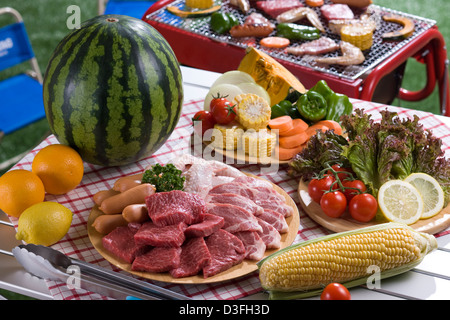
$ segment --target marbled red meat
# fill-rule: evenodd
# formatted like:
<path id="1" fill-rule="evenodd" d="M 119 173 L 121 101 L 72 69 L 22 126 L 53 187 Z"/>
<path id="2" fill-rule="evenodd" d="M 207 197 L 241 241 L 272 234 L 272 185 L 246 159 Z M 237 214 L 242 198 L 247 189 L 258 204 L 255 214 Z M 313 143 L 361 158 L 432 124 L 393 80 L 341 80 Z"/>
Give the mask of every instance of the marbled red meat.
<path id="1" fill-rule="evenodd" d="M 132 264 L 132 271 L 158 272 L 166 272 L 173 269 L 178 267 L 180 263 L 181 248 L 155 247 L 146 253 L 141 255 L 136 256 Z"/>
<path id="2" fill-rule="evenodd" d="M 196 223 L 202 221 L 205 210 L 205 202 L 200 196 L 182 191 L 178 190 L 167 192 L 159 192 L 147 197 L 146 202 L 150 218 L 156 226 L 164 226 L 174 224 L 181 222 L 188 224 Z"/>
<path id="3" fill-rule="evenodd" d="M 192 276 L 197 274 L 211 261 L 211 256 L 204 240 L 202 237 L 198 237 L 187 240 L 185 244 L 181 248 L 180 263 L 178 267 L 171 270 L 170 269 L 170 273 L 173 277 L 178 278 Z"/>
<path id="4" fill-rule="evenodd" d="M 143 224 L 139 229 L 134 236 L 134 240 L 136 244 L 141 245 L 149 245 L 157 247 L 180 247 L 183 243 L 185 239 L 184 231 L 186 230 L 187 226 L 184 222 L 179 222 L 181 223 L 160 227 L 155 225 L 153 222 L 150 221 Z"/>
<path id="5" fill-rule="evenodd" d="M 286 11 L 299 7 L 303 7 L 303 4 L 298 0 L 269 0 L 265 1 L 257 1 L 256 3 L 256 7 L 271 17 L 275 19 L 278 15 Z"/>
<path id="6" fill-rule="evenodd" d="M 245 248 L 241 240 L 232 234 L 220 228 L 218 231 L 214 233 L 206 239 L 206 244 L 208 248 L 211 258 L 210 262 L 203 268 L 203 275 L 205 279 L 228 269 L 237 264 L 241 263 L 245 257 Z"/>
<path id="7" fill-rule="evenodd" d="M 137 230 L 136 228 L 125 226 L 121 226 L 123 227 L 118 227 L 102 238 L 102 244 L 105 249 L 117 257 L 123 260 L 128 263 L 132 263 L 136 256 L 146 251 L 149 247 L 145 245 L 137 245 L 134 240 L 134 236 Z"/>
<path id="8" fill-rule="evenodd" d="M 224 223 L 224 218 L 219 216 L 206 213 L 202 222 L 188 226 L 184 232 L 186 237 L 206 237 L 210 235 L 219 229 L 223 227 Z"/>

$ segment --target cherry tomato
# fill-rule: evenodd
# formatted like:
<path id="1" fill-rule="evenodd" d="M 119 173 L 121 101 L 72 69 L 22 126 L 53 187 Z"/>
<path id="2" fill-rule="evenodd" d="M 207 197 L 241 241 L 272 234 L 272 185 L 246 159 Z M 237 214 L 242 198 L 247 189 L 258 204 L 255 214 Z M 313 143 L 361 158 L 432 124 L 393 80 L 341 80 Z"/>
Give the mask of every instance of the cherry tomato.
<path id="1" fill-rule="evenodd" d="M 211 112 L 203 110 L 198 112 L 197 112 L 192 119 L 195 132 L 199 135 L 203 136 L 206 131 L 206 130 L 211 129 L 214 127 L 215 121 Z M 197 123 L 197 122 L 201 122 L 202 123 Z"/>
<path id="2" fill-rule="evenodd" d="M 360 190 L 360 193 L 356 190 L 352 189 L 345 189 L 344 192 L 343 192 L 347 199 L 348 204 L 356 194 L 362 193 L 366 191 L 366 187 L 364 183 L 360 180 L 345 180 L 341 182 L 345 188 L 355 188 Z"/>
<path id="3" fill-rule="evenodd" d="M 235 105 L 233 104 L 225 98 L 223 97 L 217 97 L 212 100 L 210 104 L 210 109 L 216 122 L 216 123 L 223 124 L 227 124 L 234 120 L 236 118 L 236 114 Z"/>
<path id="4" fill-rule="evenodd" d="M 355 195 L 352 199 L 349 204 L 349 212 L 352 217 L 356 220 L 362 222 L 368 222 L 373 219 L 376 215 L 378 207 L 377 199 L 373 195 L 366 193 L 362 193 L 364 194 Z"/>
<path id="5" fill-rule="evenodd" d="M 325 193 L 322 197 L 320 201 L 320 205 L 322 209 L 326 215 L 333 218 L 337 218 L 341 216 L 345 212 L 347 205 L 347 201 L 344 195 L 341 191 L 333 191 L 331 192 Z"/>
<path id="6" fill-rule="evenodd" d="M 340 165 L 339 164 L 335 164 L 331 166 L 334 171 L 339 172 L 338 174 L 337 172 L 338 177 L 341 181 L 342 182 L 347 178 L 352 177 L 352 173 L 353 173 L 352 169 L 348 168 L 340 167 Z M 328 174 L 332 175 L 333 174 L 331 170 L 328 170 L 327 173 Z"/>
<path id="7" fill-rule="evenodd" d="M 333 176 L 328 175 L 320 179 L 312 179 L 309 184 L 308 187 L 308 192 L 311 197 L 315 202 L 320 203 L 321 198 L 325 191 L 328 191 L 335 180 Z"/>
<path id="8" fill-rule="evenodd" d="M 351 295 L 347 288 L 341 284 L 339 283 L 329 283 L 324 289 L 320 297 L 321 300 L 351 300 Z"/>

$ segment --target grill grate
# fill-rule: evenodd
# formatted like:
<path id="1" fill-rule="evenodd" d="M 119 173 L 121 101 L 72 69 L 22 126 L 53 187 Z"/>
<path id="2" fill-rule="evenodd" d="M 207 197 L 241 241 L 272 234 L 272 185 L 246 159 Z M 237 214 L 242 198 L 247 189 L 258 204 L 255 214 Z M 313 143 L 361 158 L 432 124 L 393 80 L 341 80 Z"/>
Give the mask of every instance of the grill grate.
<path id="1" fill-rule="evenodd" d="M 412 15 L 375 5 L 371 5 L 369 9 L 374 15 L 374 17 L 378 17 L 377 22 L 378 27 L 374 33 L 373 44 L 371 48 L 363 52 L 366 59 L 363 64 L 350 66 L 328 65 L 319 65 L 314 61 L 312 56 L 296 56 L 288 54 L 283 49 L 267 49 L 259 45 L 259 38 L 250 37 L 248 38 L 234 38 L 229 35 L 219 35 L 212 31 L 209 26 L 210 16 L 183 19 L 168 12 L 164 7 L 148 15 L 147 19 L 172 26 L 188 32 L 204 36 L 217 41 L 240 47 L 245 49 L 250 45 L 276 58 L 342 78 L 353 80 L 362 78 L 380 63 L 407 44 L 413 41 L 424 32 L 436 25 L 436 21 Z M 401 27 L 398 24 L 384 21 L 381 17 L 390 13 L 396 14 L 411 19 L 415 25 L 415 30 L 412 36 L 401 41 L 383 41 L 381 36 L 385 33 L 397 30 Z M 250 12 L 245 15 L 235 7 L 229 4 L 229 0 L 223 0 L 222 5 L 222 11 L 232 13 L 243 23 L 246 16 L 253 12 L 260 12 L 255 8 L 251 8 Z M 312 8 L 318 13 L 326 30 L 326 36 L 338 42 L 340 41 L 340 37 L 330 32 L 326 21 L 322 16 L 320 12 L 320 8 Z M 183 9 L 185 0 L 177 0 L 169 4 Z M 328 57 L 340 55 L 340 51 L 322 55 Z M 292 41 L 292 45 L 297 45 L 306 41 Z M 362 12 L 355 12 L 355 18 L 359 17 Z M 325 4 L 332 3 L 330 0 L 325 0 Z M 275 35 L 276 31 L 272 34 Z"/>

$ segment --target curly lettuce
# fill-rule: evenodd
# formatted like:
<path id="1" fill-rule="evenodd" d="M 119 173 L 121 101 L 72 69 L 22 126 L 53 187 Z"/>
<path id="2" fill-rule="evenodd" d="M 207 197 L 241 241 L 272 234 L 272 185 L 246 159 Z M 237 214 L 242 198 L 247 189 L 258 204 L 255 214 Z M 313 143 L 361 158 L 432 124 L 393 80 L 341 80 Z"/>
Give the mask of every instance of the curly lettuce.
<path id="1" fill-rule="evenodd" d="M 445 158 L 442 148 L 442 141 L 434 136 L 430 130 L 425 130 L 419 122 L 419 117 L 401 119 L 396 112 L 385 110 L 381 111 L 381 121 L 375 122 L 369 114 L 365 114 L 362 109 L 356 109 L 353 114 L 342 116 L 341 124 L 348 137 L 348 142 L 337 139 L 333 133 L 318 134 L 311 141 L 290 163 L 291 173 L 296 174 L 307 180 L 324 169 L 326 162 L 330 160 L 349 164 L 357 177 L 365 183 L 369 192 L 376 196 L 381 185 L 390 179 L 403 179 L 415 172 L 424 172 L 434 177 L 441 185 L 446 196 L 446 204 L 450 199 L 450 160 Z"/>

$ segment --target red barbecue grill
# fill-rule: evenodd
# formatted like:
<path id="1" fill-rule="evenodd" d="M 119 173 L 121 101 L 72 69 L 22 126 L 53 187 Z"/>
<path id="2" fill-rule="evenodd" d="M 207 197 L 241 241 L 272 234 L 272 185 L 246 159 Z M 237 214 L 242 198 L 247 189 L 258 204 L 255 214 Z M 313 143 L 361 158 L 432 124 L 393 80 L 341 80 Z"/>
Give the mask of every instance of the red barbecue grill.
<path id="1" fill-rule="evenodd" d="M 244 55 L 245 48 L 251 45 L 267 53 L 276 59 L 295 75 L 309 89 L 319 80 L 325 80 L 333 90 L 348 95 L 349 97 L 389 104 L 397 97 L 406 101 L 419 101 L 429 96 L 438 83 L 442 115 L 450 116 L 448 73 L 448 62 L 444 39 L 434 20 L 427 19 L 374 5 L 370 6 L 369 10 L 379 17 L 386 14 L 393 13 L 411 19 L 415 25 L 415 31 L 409 38 L 399 41 L 383 41 L 381 34 L 402 28 L 397 24 L 379 19 L 377 29 L 374 33 L 373 46 L 364 52 L 366 59 L 363 64 L 354 66 L 316 65 L 309 56 L 300 57 L 287 54 L 284 50 L 260 47 L 256 38 L 233 38 L 229 35 L 218 35 L 209 28 L 209 17 L 183 18 L 177 17 L 166 10 L 167 5 L 184 8 L 184 0 L 160 0 L 150 7 L 142 18 L 158 30 L 170 44 L 181 64 L 198 68 L 222 73 L 237 68 Z M 426 65 L 427 82 L 424 88 L 418 91 L 409 91 L 400 87 L 407 59 L 412 57 Z M 243 22 L 245 18 L 244 14 L 224 0 L 221 10 L 225 12 L 231 12 Z M 327 36 L 339 42 L 339 36 L 332 34 L 326 26 Z M 259 11 L 255 8 L 252 8 L 248 14 Z M 341 53 L 330 53 L 326 56 L 333 56 Z M 320 17 L 319 8 L 315 8 Z M 362 12 L 355 12 L 356 17 Z M 323 19 L 323 26 L 328 25 Z M 332 3 L 327 0 L 324 3 Z"/>

